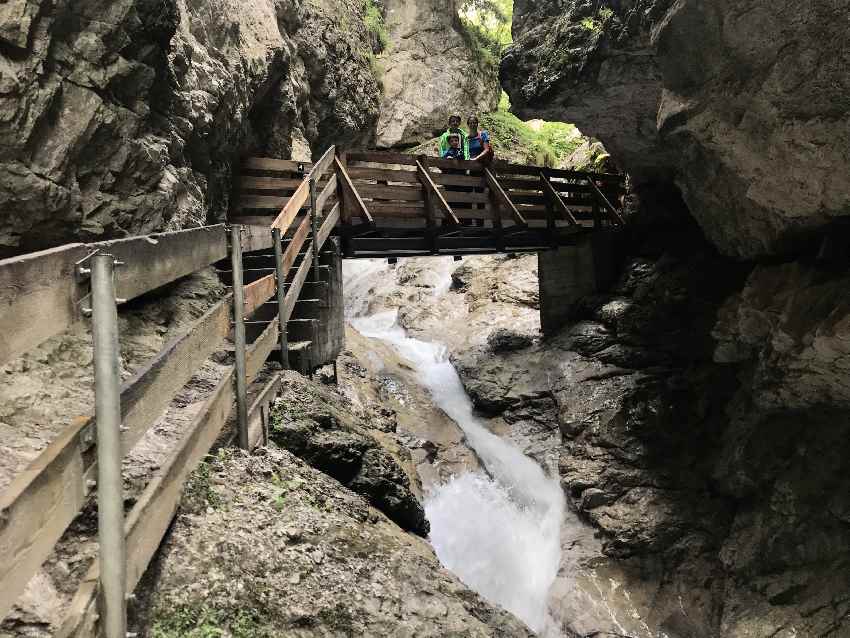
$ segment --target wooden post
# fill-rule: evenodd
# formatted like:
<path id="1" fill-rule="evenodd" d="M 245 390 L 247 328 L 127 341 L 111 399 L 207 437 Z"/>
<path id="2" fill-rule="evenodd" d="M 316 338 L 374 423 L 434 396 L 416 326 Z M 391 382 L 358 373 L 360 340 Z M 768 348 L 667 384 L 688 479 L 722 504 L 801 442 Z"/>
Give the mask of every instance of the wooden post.
<path id="1" fill-rule="evenodd" d="M 284 270 L 283 265 L 282 237 L 279 229 L 276 228 L 272 230 L 274 247 L 276 271 L 276 293 L 278 306 L 279 324 L 279 336 L 280 358 L 281 366 L 285 369 L 289 369 L 289 354 L 287 328 L 287 321 L 284 319 L 283 314 L 285 303 L 286 291 L 285 286 L 287 273 Z"/>
<path id="2" fill-rule="evenodd" d="M 427 176 L 420 173 L 418 177 L 422 187 L 426 224 L 426 233 L 430 246 L 430 250 L 433 255 L 438 253 L 435 205 L 434 198 L 426 182 Z M 418 159 L 420 170 L 428 171 L 428 164 L 425 156 L 420 156 Z"/>
<path id="3" fill-rule="evenodd" d="M 549 185 L 546 176 L 541 171 L 541 188 L 544 198 L 546 212 L 547 230 L 549 237 L 549 243 L 552 248 L 557 248 L 558 244 L 557 228 L 554 203 L 547 187 Z"/>
<path id="4" fill-rule="evenodd" d="M 344 177 L 342 173 L 343 169 L 347 166 L 347 152 L 340 150 L 337 154 L 337 163 L 334 168 L 338 178 L 337 183 L 337 192 L 340 205 L 340 212 L 342 243 L 342 252 L 347 257 L 353 257 L 353 249 L 351 244 L 352 210 L 350 196 L 347 190 Z"/>
<path id="5" fill-rule="evenodd" d="M 319 253 L 317 239 L 319 226 L 317 206 L 317 184 L 315 179 L 311 177 L 310 182 L 310 217 L 313 252 L 313 259 L 314 277 L 317 282 L 320 281 L 319 258 Z"/>
<path id="6" fill-rule="evenodd" d="M 499 251 L 504 251 L 505 247 L 505 243 L 500 200 L 494 188 L 490 185 L 489 192 L 489 197 L 490 203 L 493 213 L 493 227 L 496 240 L 496 246 Z"/>

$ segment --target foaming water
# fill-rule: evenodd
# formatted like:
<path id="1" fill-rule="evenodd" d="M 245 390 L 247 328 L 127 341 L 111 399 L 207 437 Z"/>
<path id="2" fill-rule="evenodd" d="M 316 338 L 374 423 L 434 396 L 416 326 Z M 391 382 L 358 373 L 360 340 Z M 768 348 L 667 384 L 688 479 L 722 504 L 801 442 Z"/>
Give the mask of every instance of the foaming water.
<path id="1" fill-rule="evenodd" d="M 365 317 L 353 317 L 349 320 L 363 335 L 388 342 L 415 367 L 421 383 L 429 390 L 435 403 L 461 427 L 469 445 L 478 455 L 487 471 L 461 475 L 436 488 L 426 497 L 425 508 L 431 524 L 430 539 L 441 562 L 469 586 L 522 619 L 533 630 L 545 636 L 561 635 L 547 611 L 547 601 L 560 564 L 560 527 L 564 511 L 564 498 L 558 481 L 546 475 L 541 467 L 510 444 L 487 430 L 474 413 L 472 404 L 443 346 L 410 338 L 398 324 L 396 310 Z"/>

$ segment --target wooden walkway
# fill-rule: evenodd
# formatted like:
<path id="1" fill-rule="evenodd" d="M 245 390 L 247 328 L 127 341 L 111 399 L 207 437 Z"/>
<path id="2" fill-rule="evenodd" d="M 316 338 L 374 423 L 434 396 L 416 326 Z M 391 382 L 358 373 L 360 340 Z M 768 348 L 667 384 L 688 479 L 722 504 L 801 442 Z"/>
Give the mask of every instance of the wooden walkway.
<path id="1" fill-rule="evenodd" d="M 478 162 L 447 160 L 389 152 L 358 152 L 338 153 L 332 148 L 317 165 L 322 170 L 316 171 L 313 164 L 283 159 L 253 157 L 244 160 L 230 217 L 230 222 L 288 228 L 295 219 L 309 211 L 313 200 L 318 210 L 334 210 L 339 218 L 332 233 L 342 238 L 346 258 L 401 257 L 428 255 L 464 255 L 509 252 L 538 251 L 575 243 L 578 236 L 599 229 L 624 224 L 617 205 L 624 191 L 623 176 L 587 173 L 497 162 L 485 166 Z"/>

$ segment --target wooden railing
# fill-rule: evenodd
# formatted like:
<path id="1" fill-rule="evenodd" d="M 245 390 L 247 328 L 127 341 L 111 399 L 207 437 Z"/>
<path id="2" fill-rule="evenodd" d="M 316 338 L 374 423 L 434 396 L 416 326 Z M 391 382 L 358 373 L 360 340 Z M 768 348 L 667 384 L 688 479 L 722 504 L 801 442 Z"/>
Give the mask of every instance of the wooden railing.
<path id="1" fill-rule="evenodd" d="M 118 401 L 121 413 L 120 454 L 130 452 L 208 357 L 224 347 L 228 335 L 234 334 L 236 360 L 212 391 L 167 460 L 150 481 L 124 520 L 126 591 L 133 591 L 153 556 L 177 508 L 185 479 L 211 449 L 236 405 L 240 444 L 250 448 L 267 440 L 267 407 L 277 391 L 279 379 L 272 379 L 249 404 L 247 389 L 277 345 L 285 365 L 288 360 L 287 327 L 311 270 L 319 283 L 319 255 L 327 239 L 341 228 L 374 229 L 393 220 L 421 222 L 435 242 L 442 231 L 455 233 L 468 219 L 485 220 L 504 249 L 506 228 L 518 233 L 542 220 L 553 237 L 559 227 L 600 227 L 604 216 L 610 226 L 622 225 L 623 219 L 613 203 L 622 185 L 619 177 L 496 163 L 490 166 L 391 153 L 340 153 L 333 146 L 314 164 L 254 157 L 244 161 L 239 208 L 232 219 L 246 224 L 229 228 L 221 225 L 92 244 L 74 244 L 0 261 L 0 363 L 7 362 L 86 319 L 92 306 L 89 262 L 94 254 L 109 254 L 124 265 L 114 272 L 114 304 L 120 304 L 232 256 L 233 291 L 167 343 L 161 352 L 121 385 Z M 94 415 L 69 424 L 0 494 L 0 619 L 5 616 L 88 500 L 98 463 Z M 65 615 L 57 636 L 95 636 L 105 611 L 100 605 L 100 560 L 93 562 Z M 243 285 L 241 252 L 275 249 L 275 272 Z M 245 321 L 276 296 L 278 314 L 249 347 L 244 340 Z"/>
<path id="2" fill-rule="evenodd" d="M 348 257 L 403 253 L 447 254 L 542 249 L 562 245 L 571 234 L 625 224 L 621 212 L 612 202 L 619 203 L 624 187 L 623 176 L 563 170 L 499 162 L 487 163 L 447 160 L 389 152 L 340 152 L 334 161 L 326 154 L 311 175 L 317 180 L 326 179 L 323 196 L 337 191 L 340 208 L 340 226 L 336 231 L 343 239 Z M 244 163 L 234 215 L 257 223 L 273 219 L 272 223 L 284 229 L 309 199 L 309 179 L 297 171 L 311 171 L 313 166 L 286 160 L 251 158 Z M 394 237 L 389 230 L 421 228 L 421 232 Z M 478 228 L 474 233 L 463 229 L 473 224 Z M 330 163 L 335 168 L 327 179 Z"/>
<path id="3" fill-rule="evenodd" d="M 0 364 L 8 361 L 84 320 L 91 310 L 88 261 L 94 253 L 108 253 L 124 265 L 114 271 L 116 303 L 122 303 L 228 257 L 227 229 L 222 225 L 94 244 L 76 244 L 0 261 Z M 128 453 L 163 413 L 175 395 L 214 352 L 223 348 L 232 325 L 243 322 L 285 286 L 279 316 L 244 353 L 244 387 L 256 378 L 279 339 L 279 327 L 288 321 L 310 269 L 339 217 L 339 204 L 332 208 L 313 237 L 307 238 L 321 208 L 327 206 L 332 195 L 327 187 L 316 199 L 316 208 L 299 225 L 282 257 L 285 273 L 301 258 L 302 263 L 290 281 L 280 281 L 273 273 L 242 288 L 244 308 L 235 307 L 231 293 L 168 342 L 161 352 L 121 385 L 121 451 Z M 88 500 L 98 465 L 94 415 L 71 424 L 48 445 L 0 495 L 0 618 L 4 617 Z M 149 483 L 126 518 L 126 590 L 132 592 L 150 562 L 176 510 L 186 478 L 208 452 L 230 416 L 233 404 L 248 403 L 247 393 L 239 393 L 235 366 L 230 367 L 186 430 L 174 451 Z M 94 636 L 101 612 L 98 605 L 100 559 L 92 563 L 66 614 L 56 636 Z M 265 441 L 265 412 L 280 382 L 276 377 L 262 390 L 245 412 L 244 423 L 237 424 L 249 448 Z M 273 248 L 272 228 L 233 227 L 239 248 L 252 251 Z M 274 228 L 288 228 L 310 196 L 311 180 L 305 179 L 292 204 L 281 212 Z M 322 166 L 329 167 L 334 159 L 332 152 Z M 34 316 L 48 320 L 26 321 Z"/>

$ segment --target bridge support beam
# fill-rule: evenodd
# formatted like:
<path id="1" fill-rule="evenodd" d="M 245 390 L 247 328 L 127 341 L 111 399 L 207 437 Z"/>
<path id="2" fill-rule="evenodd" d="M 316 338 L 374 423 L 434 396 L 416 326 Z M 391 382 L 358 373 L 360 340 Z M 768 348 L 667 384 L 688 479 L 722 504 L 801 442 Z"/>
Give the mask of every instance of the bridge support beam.
<path id="1" fill-rule="evenodd" d="M 577 303 L 581 298 L 610 288 L 616 281 L 621 265 L 620 235 L 615 231 L 601 231 L 586 236 L 576 245 L 538 253 L 538 269 L 541 325 L 544 336 L 554 335 L 575 317 Z"/>

